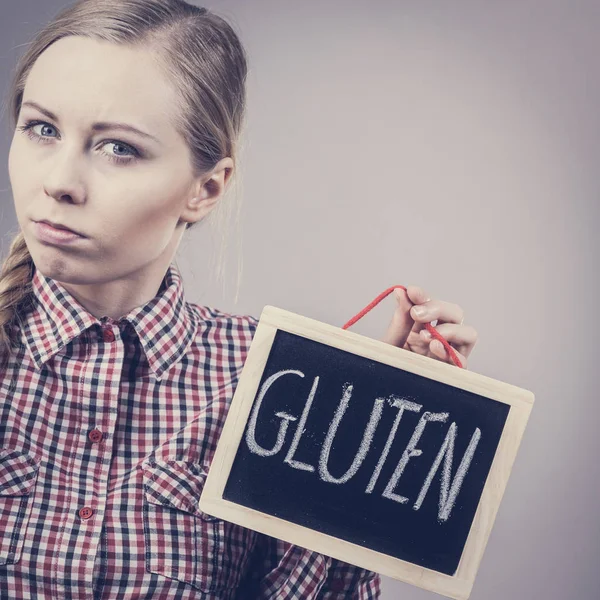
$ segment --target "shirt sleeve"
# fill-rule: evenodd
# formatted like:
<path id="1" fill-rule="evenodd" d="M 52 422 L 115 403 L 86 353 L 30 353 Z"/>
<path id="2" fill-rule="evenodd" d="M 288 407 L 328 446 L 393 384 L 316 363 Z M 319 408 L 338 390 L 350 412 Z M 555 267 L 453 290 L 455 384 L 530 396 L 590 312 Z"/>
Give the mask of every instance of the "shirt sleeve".
<path id="1" fill-rule="evenodd" d="M 381 578 L 379 574 L 372 572 L 263 534 L 259 534 L 256 543 L 246 579 L 241 585 L 237 600 L 295 600 L 299 598 L 310 600 L 372 600 L 380 597 Z"/>

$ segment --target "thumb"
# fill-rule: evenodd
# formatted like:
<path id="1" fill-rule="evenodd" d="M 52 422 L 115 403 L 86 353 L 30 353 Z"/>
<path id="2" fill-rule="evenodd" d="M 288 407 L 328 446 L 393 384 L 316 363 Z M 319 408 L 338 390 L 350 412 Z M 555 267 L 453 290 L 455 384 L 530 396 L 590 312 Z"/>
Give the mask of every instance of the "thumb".
<path id="1" fill-rule="evenodd" d="M 394 312 L 390 323 L 382 339 L 383 342 L 389 343 L 398 347 L 403 347 L 406 342 L 414 324 L 414 321 L 410 315 L 410 310 L 414 304 L 408 297 L 406 290 L 399 288 L 395 288 L 393 294 L 397 301 L 397 306 Z"/>

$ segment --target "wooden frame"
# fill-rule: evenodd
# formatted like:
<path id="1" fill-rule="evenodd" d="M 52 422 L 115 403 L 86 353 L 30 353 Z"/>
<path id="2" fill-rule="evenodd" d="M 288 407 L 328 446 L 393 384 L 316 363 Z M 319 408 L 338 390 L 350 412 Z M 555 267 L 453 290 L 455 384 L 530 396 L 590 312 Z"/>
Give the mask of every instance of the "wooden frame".
<path id="1" fill-rule="evenodd" d="M 458 600 L 469 597 L 534 401 L 532 392 L 359 334 L 271 306 L 265 306 L 263 311 L 225 422 L 199 504 L 200 509 L 209 514 L 294 544 Z M 452 576 L 428 569 L 228 501 L 222 498 L 223 492 L 239 446 L 277 330 L 282 330 L 444 383 L 505 403 L 511 406 L 466 542 L 456 573 Z"/>

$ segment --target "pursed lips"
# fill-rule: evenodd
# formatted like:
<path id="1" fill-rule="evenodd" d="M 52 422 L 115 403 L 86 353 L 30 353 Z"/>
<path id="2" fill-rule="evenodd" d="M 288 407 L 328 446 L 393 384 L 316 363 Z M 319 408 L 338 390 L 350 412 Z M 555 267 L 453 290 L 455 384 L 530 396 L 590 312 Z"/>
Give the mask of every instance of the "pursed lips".
<path id="1" fill-rule="evenodd" d="M 62 230 L 74 233 L 81 236 L 81 237 L 85 237 L 85 236 L 77 231 L 74 230 L 62 225 L 56 224 L 47 220 L 41 220 L 40 223 L 45 223 L 55 228 L 55 229 Z"/>

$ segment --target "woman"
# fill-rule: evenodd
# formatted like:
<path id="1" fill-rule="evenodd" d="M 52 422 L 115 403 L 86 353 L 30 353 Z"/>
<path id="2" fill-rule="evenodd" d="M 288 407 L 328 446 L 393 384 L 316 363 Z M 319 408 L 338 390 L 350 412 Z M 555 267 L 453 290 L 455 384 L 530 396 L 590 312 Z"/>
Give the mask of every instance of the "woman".
<path id="1" fill-rule="evenodd" d="M 20 231 L 12 243 L 0 276 L 0 598 L 376 598 L 380 592 L 379 575 L 206 515 L 197 506 L 225 417 L 258 321 L 249 315 L 234 315 L 186 301 L 180 273 L 172 262 L 184 232 L 221 205 L 237 162 L 237 143 L 245 113 L 246 54 L 235 32 L 220 16 L 179 0 L 81 0 L 63 11 L 36 36 L 19 62 L 8 100 L 15 128 L 9 156 L 9 173 Z M 438 331 L 455 345 L 463 366 L 476 340 L 475 329 L 462 325 L 462 310 L 454 304 L 430 299 L 419 287 L 397 290 L 398 305 L 383 341 L 448 362 L 449 356 L 424 337 L 424 323 L 438 319 Z M 430 311 L 423 316 L 415 313 L 417 303 Z"/>

